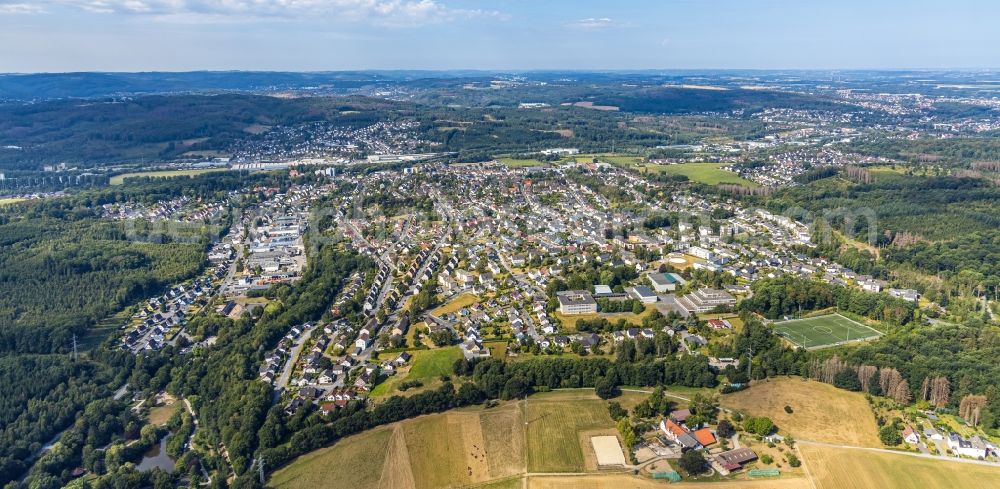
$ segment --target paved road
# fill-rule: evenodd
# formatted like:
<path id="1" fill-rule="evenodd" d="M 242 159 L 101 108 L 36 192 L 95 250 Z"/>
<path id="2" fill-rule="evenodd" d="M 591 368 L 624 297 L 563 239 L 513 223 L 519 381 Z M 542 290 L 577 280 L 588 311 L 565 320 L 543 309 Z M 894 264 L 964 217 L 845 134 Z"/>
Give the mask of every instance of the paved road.
<path id="1" fill-rule="evenodd" d="M 545 337 L 539 333 L 533 319 L 530 314 L 526 311 L 522 311 L 521 317 L 525 322 L 529 336 L 531 336 L 536 343 L 541 342 Z"/>
<path id="2" fill-rule="evenodd" d="M 231 229 L 230 234 L 232 247 L 236 250 L 236 255 L 229 264 L 226 275 L 223 280 L 219 288 L 219 294 L 226 297 L 235 292 L 234 288 L 236 271 L 237 267 L 236 265 L 245 255 L 245 244 L 241 241 L 242 236 L 235 235 L 235 229 Z"/>
<path id="3" fill-rule="evenodd" d="M 504 255 L 497 250 L 494 249 L 503 267 L 511 276 L 516 281 L 525 288 L 533 290 L 538 294 L 545 295 L 545 291 L 532 282 L 524 278 L 523 275 L 515 274 L 506 261 Z"/>
<path id="4" fill-rule="evenodd" d="M 351 240 L 363 242 L 365 246 L 373 250 L 377 249 L 363 234 L 351 219 L 344 218 L 341 224 L 351 229 L 353 235 Z M 392 265 L 384 258 L 384 254 L 374 257 L 378 262 L 388 267 Z"/>
<path id="5" fill-rule="evenodd" d="M 285 389 L 290 379 L 291 373 L 306 340 L 317 326 L 315 323 L 313 326 L 307 329 L 296 339 L 290 352 L 289 358 L 287 359 L 284 367 L 275 384 L 275 389 L 279 392 Z"/>
<path id="6" fill-rule="evenodd" d="M 244 244 L 233 246 L 236 250 L 236 255 L 230 263 L 229 263 L 227 272 L 220 287 L 220 294 L 223 296 L 227 296 L 234 292 L 235 286 L 235 276 L 237 268 L 237 263 L 241 261 L 245 255 L 244 248 Z"/>

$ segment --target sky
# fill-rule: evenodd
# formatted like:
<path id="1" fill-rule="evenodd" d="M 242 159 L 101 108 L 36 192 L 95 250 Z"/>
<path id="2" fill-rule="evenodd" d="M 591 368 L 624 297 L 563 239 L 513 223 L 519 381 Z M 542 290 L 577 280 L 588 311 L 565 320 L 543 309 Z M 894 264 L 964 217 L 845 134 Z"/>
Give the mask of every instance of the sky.
<path id="1" fill-rule="evenodd" d="M 1000 2 L 993 0 L 461 0 L 0 0 L 0 72 L 252 70 L 313 71 L 376 69 L 599 70 L 656 69 L 972 69 L 1000 67 Z"/>

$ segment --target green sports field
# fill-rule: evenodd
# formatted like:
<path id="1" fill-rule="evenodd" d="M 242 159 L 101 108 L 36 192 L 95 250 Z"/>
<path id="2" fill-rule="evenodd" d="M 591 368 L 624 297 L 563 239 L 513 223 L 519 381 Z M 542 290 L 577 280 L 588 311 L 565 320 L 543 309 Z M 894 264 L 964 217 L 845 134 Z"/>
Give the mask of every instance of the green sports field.
<path id="1" fill-rule="evenodd" d="M 745 179 L 733 172 L 723 170 L 724 163 L 683 163 L 670 165 L 649 164 L 644 167 L 649 171 L 686 176 L 689 180 L 709 185 L 728 184 L 732 184 L 741 185 L 749 187 L 758 187 L 757 183 Z"/>
<path id="2" fill-rule="evenodd" d="M 881 333 L 870 327 L 838 314 L 831 314 L 816 317 L 778 322 L 773 324 L 774 331 L 796 345 L 809 349 L 816 349 L 878 337 Z"/>

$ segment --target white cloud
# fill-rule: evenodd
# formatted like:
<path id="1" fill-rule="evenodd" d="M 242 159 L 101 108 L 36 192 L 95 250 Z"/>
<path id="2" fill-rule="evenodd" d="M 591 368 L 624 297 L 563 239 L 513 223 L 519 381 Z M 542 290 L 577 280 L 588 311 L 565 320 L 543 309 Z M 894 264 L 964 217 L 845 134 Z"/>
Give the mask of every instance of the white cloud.
<path id="1" fill-rule="evenodd" d="M 320 18 L 344 21 L 372 21 L 377 23 L 393 25 L 416 25 L 477 17 L 502 17 L 499 13 L 493 11 L 458 9 L 450 8 L 436 0 L 37 0 L 37 4 L 54 4 L 73 7 L 96 13 L 147 16 L 176 21 L 237 20 Z"/>
<path id="2" fill-rule="evenodd" d="M 35 4 L 21 3 L 11 3 L 0 1 L 0 15 L 5 14 L 31 14 L 44 13 L 44 9 L 40 6 Z"/>
<path id="3" fill-rule="evenodd" d="M 621 24 L 610 18 L 604 17 L 597 18 L 591 17 L 570 22 L 569 25 L 578 29 L 591 30 L 601 30 L 621 26 Z"/>

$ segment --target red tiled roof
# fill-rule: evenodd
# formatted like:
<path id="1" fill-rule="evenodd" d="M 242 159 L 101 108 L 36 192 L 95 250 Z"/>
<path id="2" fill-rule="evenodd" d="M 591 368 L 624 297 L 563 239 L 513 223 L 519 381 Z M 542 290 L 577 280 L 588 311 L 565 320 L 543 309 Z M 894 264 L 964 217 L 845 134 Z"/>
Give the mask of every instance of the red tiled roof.
<path id="1" fill-rule="evenodd" d="M 726 323 L 723 321 L 719 319 L 711 319 L 707 321 L 709 325 L 716 328 L 721 328 L 726 327 Z"/>
<path id="2" fill-rule="evenodd" d="M 716 442 L 716 438 L 712 433 L 709 428 L 704 428 L 694 431 L 693 435 L 703 446 L 707 446 L 712 444 Z"/>
<path id="3" fill-rule="evenodd" d="M 676 436 L 680 436 L 687 433 L 687 430 L 677 424 L 672 421 L 674 420 L 667 419 L 665 422 L 665 426 L 668 432 Z"/>

